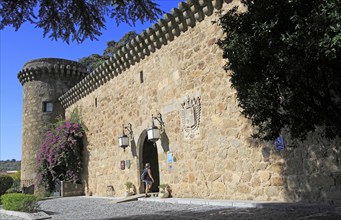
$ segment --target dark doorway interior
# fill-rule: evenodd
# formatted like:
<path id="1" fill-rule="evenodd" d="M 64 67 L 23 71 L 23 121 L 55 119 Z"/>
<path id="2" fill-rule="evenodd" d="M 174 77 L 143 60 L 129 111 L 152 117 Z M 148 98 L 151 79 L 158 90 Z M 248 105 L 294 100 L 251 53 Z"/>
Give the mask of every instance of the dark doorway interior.
<path id="1" fill-rule="evenodd" d="M 159 192 L 158 186 L 160 185 L 159 170 L 158 156 L 156 144 L 154 147 L 154 144 L 151 142 L 147 140 L 147 136 L 144 141 L 143 148 L 142 157 L 143 167 L 142 171 L 143 170 L 146 163 L 150 163 L 151 167 L 152 175 L 154 179 L 154 182 L 151 189 L 151 192 Z"/>

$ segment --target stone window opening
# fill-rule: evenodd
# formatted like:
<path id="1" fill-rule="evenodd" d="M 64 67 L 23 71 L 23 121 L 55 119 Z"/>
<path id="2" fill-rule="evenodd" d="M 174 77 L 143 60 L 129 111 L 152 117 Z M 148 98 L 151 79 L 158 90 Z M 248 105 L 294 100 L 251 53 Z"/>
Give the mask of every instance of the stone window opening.
<path id="1" fill-rule="evenodd" d="M 47 102 L 43 102 L 43 112 L 52 112 L 53 110 L 53 103 L 49 101 L 45 101 Z"/>
<path id="2" fill-rule="evenodd" d="M 97 109 L 97 103 L 98 105 L 97 99 L 96 97 L 95 100 L 95 106 Z"/>
<path id="3" fill-rule="evenodd" d="M 143 71 L 140 71 L 140 83 L 142 84 L 144 82 Z"/>

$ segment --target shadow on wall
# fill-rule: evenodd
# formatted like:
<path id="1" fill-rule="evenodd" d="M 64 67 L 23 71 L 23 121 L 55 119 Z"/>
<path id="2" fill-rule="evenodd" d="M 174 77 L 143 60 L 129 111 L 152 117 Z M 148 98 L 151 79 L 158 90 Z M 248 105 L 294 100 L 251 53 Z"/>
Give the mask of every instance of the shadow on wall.
<path id="1" fill-rule="evenodd" d="M 166 133 L 167 132 L 163 132 L 163 134 L 162 132 L 160 137 L 161 143 L 161 145 L 163 149 L 163 151 L 167 153 L 169 150 L 169 139 Z"/>
<path id="2" fill-rule="evenodd" d="M 328 140 L 322 137 L 321 132 L 316 132 L 308 135 L 306 141 L 292 141 L 288 135 L 284 135 L 285 146 L 284 150 L 278 151 L 272 147 L 265 147 L 261 150 L 265 161 L 269 162 L 271 173 L 270 181 L 272 186 L 284 186 L 283 195 L 286 200 L 293 202 L 302 202 L 325 203 L 332 205 L 341 205 L 341 140 Z"/>
<path id="3" fill-rule="evenodd" d="M 130 142 L 131 152 L 134 158 L 137 157 L 138 157 L 137 150 L 137 146 L 135 140 L 132 138 Z"/>
<path id="4" fill-rule="evenodd" d="M 83 162 L 82 160 L 83 166 L 82 174 L 81 176 L 82 182 L 84 185 L 84 194 L 87 196 L 92 196 L 92 192 L 90 191 L 89 190 L 89 169 L 88 171 L 90 153 L 88 149 L 89 143 L 86 134 L 84 134 L 83 139 L 83 156 L 82 154 Z"/>

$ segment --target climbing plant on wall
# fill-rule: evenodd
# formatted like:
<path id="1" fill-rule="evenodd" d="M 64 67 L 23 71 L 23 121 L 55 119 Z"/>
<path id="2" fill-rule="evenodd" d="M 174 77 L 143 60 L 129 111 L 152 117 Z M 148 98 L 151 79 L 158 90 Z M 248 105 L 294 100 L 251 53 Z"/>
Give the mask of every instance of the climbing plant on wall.
<path id="1" fill-rule="evenodd" d="M 51 127 L 46 133 L 37 153 L 37 158 L 36 160 L 37 164 L 38 182 L 39 186 L 45 188 L 45 190 L 50 191 L 54 190 L 56 180 L 57 181 L 63 181 L 78 182 L 81 180 L 82 158 L 81 160 L 82 152 L 82 138 L 84 134 L 84 127 L 81 122 L 77 111 L 75 111 L 70 118 L 60 120 Z"/>

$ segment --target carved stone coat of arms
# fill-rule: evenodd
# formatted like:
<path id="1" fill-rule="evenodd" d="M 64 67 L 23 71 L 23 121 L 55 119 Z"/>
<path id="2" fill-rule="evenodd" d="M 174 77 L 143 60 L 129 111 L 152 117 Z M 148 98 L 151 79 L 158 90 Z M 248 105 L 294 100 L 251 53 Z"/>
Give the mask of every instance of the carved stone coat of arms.
<path id="1" fill-rule="evenodd" d="M 195 137 L 199 135 L 200 115 L 201 110 L 200 97 L 194 98 L 190 98 L 188 97 L 182 104 L 181 102 L 182 110 L 181 115 L 181 119 L 185 137 L 187 138 L 191 138 Z"/>

